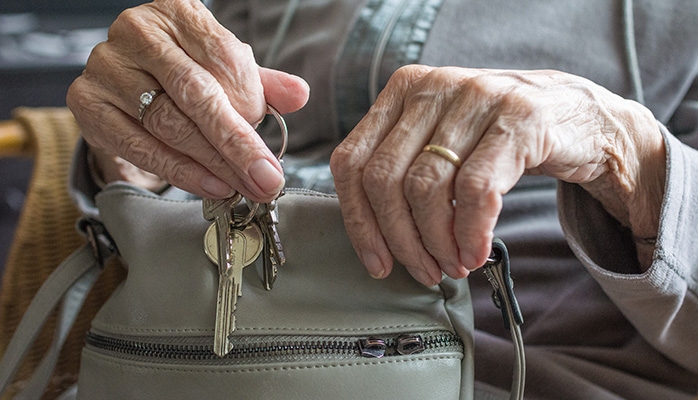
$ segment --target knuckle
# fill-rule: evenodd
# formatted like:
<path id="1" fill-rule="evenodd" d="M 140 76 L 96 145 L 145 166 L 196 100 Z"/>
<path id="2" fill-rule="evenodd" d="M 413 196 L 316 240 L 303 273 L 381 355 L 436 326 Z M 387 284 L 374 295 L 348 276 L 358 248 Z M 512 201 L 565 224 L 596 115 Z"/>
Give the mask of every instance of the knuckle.
<path id="1" fill-rule="evenodd" d="M 539 115 L 539 110 L 535 105 L 531 97 L 527 95 L 520 89 L 516 88 L 513 88 L 500 96 L 500 107 L 507 112 L 505 114 L 526 118 Z"/>
<path id="2" fill-rule="evenodd" d="M 238 176 L 232 171 L 229 164 L 227 164 L 220 154 L 214 151 L 211 151 L 200 157 L 204 166 L 210 171 L 222 178 L 227 179 L 232 179 Z"/>
<path id="3" fill-rule="evenodd" d="M 227 49 L 231 49 L 235 50 L 231 53 L 238 57 L 242 57 L 243 60 L 254 60 L 254 52 L 252 47 L 250 44 L 243 42 L 239 40 L 233 36 L 227 38 L 220 43 L 221 48 L 219 49 L 222 51 L 226 51 L 226 54 L 228 54 Z"/>
<path id="4" fill-rule="evenodd" d="M 481 96 L 489 96 L 494 94 L 493 78 L 486 74 L 482 74 L 469 77 L 465 77 L 459 80 L 458 85 L 462 91 L 468 93 L 472 95 Z"/>
<path id="5" fill-rule="evenodd" d="M 504 146 L 511 146 L 520 153 L 537 143 L 536 136 L 547 132 L 548 120 L 551 118 L 545 108 L 536 103 L 534 99 L 518 90 L 512 90 L 502 95 L 499 102 L 499 110 L 488 132 L 499 137 L 497 140 Z"/>
<path id="6" fill-rule="evenodd" d="M 252 159 L 251 157 L 259 151 L 260 147 L 256 141 L 257 135 L 255 131 L 245 131 L 244 122 L 233 121 L 231 127 L 231 131 L 223 136 L 211 142 L 225 164 L 222 168 L 228 169 L 232 168 L 239 173 L 244 173 Z"/>
<path id="7" fill-rule="evenodd" d="M 109 104 L 101 99 L 101 92 L 93 84 L 89 82 L 83 77 L 78 77 L 71 85 L 66 96 L 66 104 L 82 127 L 95 125 L 99 125 L 105 116 L 109 114 L 112 110 Z"/>
<path id="8" fill-rule="evenodd" d="M 109 45 L 105 42 L 101 42 L 96 45 L 92 50 L 87 60 L 85 67 L 85 71 L 88 73 L 92 71 L 100 71 L 104 66 L 110 52 L 109 49 Z"/>
<path id="9" fill-rule="evenodd" d="M 115 38 L 127 35 L 128 36 L 135 34 L 144 33 L 144 27 L 149 24 L 143 23 L 142 11 L 143 7 L 138 7 L 134 8 L 130 8 L 123 11 L 119 14 L 110 27 L 108 31 L 108 37 L 111 41 Z"/>
<path id="10" fill-rule="evenodd" d="M 177 148 L 181 148 L 190 138 L 199 133 L 198 127 L 190 120 L 182 117 L 181 113 L 172 102 L 153 104 L 146 115 L 148 116 L 147 122 L 151 129 L 157 137 L 171 147 Z"/>
<path id="11" fill-rule="evenodd" d="M 405 65 L 397 69 L 392 75 L 390 79 L 399 82 L 404 82 L 410 80 L 413 75 L 415 68 L 418 68 L 414 65 Z"/>
<path id="12" fill-rule="evenodd" d="M 172 161 L 163 165 L 163 172 L 161 177 L 168 182 L 181 187 L 192 187 L 193 183 L 191 182 L 192 176 L 190 169 L 183 164 L 179 162 Z"/>
<path id="13" fill-rule="evenodd" d="M 396 185 L 401 179 L 399 172 L 389 158 L 383 157 L 374 157 L 365 166 L 362 176 L 362 183 L 367 193 L 374 193 L 378 192 L 381 193 L 395 187 Z"/>
<path id="14" fill-rule="evenodd" d="M 145 171 L 153 174 L 177 186 L 187 188 L 191 187 L 191 169 L 187 165 L 184 159 L 173 156 L 167 149 L 165 144 L 160 143 L 154 148 L 147 148 L 139 146 L 132 140 L 125 140 L 120 148 L 120 156 L 135 166 Z M 160 157 L 153 157 L 152 154 L 160 154 Z"/>
<path id="15" fill-rule="evenodd" d="M 421 163 L 414 164 L 409 168 L 405 178 L 404 186 L 405 196 L 411 204 L 422 204 L 433 198 L 442 179 L 441 172 L 432 163 Z"/>
<path id="16" fill-rule="evenodd" d="M 66 94 L 66 104 L 73 113 L 77 118 L 81 114 L 82 104 L 86 88 L 86 84 L 84 76 L 80 76 L 74 80 L 69 87 Z"/>
<path id="17" fill-rule="evenodd" d="M 362 154 L 368 150 L 364 147 L 362 147 L 351 141 L 345 140 L 333 150 L 329 162 L 330 170 L 333 176 L 337 190 L 341 191 L 352 179 L 355 174 L 360 174 L 363 163 L 361 159 Z"/>
<path id="18" fill-rule="evenodd" d="M 489 202 L 498 195 L 497 181 L 493 177 L 497 175 L 487 166 L 478 166 L 477 169 L 464 166 L 457 178 L 454 190 L 458 203 L 481 204 L 485 204 Z"/>
<path id="19" fill-rule="evenodd" d="M 386 88 L 396 90 L 399 92 L 403 92 L 407 90 L 426 75 L 433 70 L 433 68 L 421 65 L 406 65 L 399 68 L 392 74 L 387 83 Z"/>
<path id="20" fill-rule="evenodd" d="M 117 146 L 117 155 L 138 167 L 148 172 L 159 174 L 160 172 L 158 166 L 160 157 L 152 157 L 152 154 L 158 154 L 160 149 L 155 149 L 152 152 L 136 144 L 139 142 L 127 139 L 121 141 Z"/>
<path id="21" fill-rule="evenodd" d="M 347 169 L 347 168 L 354 164 L 352 163 L 354 154 L 352 146 L 344 142 L 336 147 L 333 151 L 331 155 L 329 164 L 331 172 L 336 179 L 343 176 Z"/>
<path id="22" fill-rule="evenodd" d="M 411 64 L 400 67 L 396 70 L 393 76 L 396 80 L 403 82 L 410 82 L 416 79 L 420 78 L 434 70 L 434 68 L 423 65 Z"/>
<path id="23" fill-rule="evenodd" d="M 220 100 L 222 93 L 220 86 L 211 80 L 207 72 L 203 71 L 193 71 L 189 68 L 178 68 L 174 67 L 171 72 L 174 76 L 169 77 L 168 81 L 175 82 L 179 82 L 178 103 L 183 111 L 195 119 L 201 119 L 216 114 L 221 111 L 222 106 Z"/>

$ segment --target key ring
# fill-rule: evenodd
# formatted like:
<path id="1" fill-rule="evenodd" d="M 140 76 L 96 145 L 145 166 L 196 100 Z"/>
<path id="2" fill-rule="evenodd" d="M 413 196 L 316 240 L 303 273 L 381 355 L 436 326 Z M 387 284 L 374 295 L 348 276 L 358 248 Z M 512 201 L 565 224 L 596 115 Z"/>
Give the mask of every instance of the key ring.
<path id="1" fill-rule="evenodd" d="M 281 147 L 276 157 L 280 161 L 283 167 L 282 158 L 286 151 L 288 143 L 288 130 L 284 119 L 280 113 L 271 105 L 267 104 L 268 112 L 274 116 L 280 128 L 282 138 Z M 234 223 L 233 228 L 243 227 L 250 223 L 257 213 L 259 207 L 259 203 L 251 201 L 244 197 L 246 203 L 248 206 L 250 211 L 245 217 Z"/>

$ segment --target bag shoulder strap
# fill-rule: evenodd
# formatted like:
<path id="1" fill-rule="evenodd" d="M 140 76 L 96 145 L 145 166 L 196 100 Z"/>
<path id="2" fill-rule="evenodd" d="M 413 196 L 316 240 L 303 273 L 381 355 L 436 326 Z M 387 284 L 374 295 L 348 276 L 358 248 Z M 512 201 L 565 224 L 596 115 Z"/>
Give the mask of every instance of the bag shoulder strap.
<path id="1" fill-rule="evenodd" d="M 483 268 L 488 279 L 493 288 L 493 299 L 496 306 L 501 309 L 505 327 L 511 334 L 515 356 L 511 390 L 509 400 L 518 400 L 523 399 L 526 367 L 525 362 L 525 353 L 522 333 L 520 327 L 523 323 L 523 317 L 513 290 L 513 282 L 510 271 L 510 262 L 507 248 L 501 239 L 495 238 L 492 244 L 492 252 Z"/>
<path id="2" fill-rule="evenodd" d="M 57 267 L 40 288 L 24 314 L 3 355 L 0 365 L 0 395 L 6 391 L 25 357 L 38 336 L 43 326 L 57 305 L 62 301 L 52 345 L 26 385 L 26 389 L 17 395 L 16 399 L 37 399 L 41 397 L 51 377 L 63 344 L 89 292 L 102 270 L 103 260 L 116 251 L 112 246 L 106 245 L 101 224 L 83 221 L 82 227 L 88 234 L 90 241 L 74 252 Z"/>

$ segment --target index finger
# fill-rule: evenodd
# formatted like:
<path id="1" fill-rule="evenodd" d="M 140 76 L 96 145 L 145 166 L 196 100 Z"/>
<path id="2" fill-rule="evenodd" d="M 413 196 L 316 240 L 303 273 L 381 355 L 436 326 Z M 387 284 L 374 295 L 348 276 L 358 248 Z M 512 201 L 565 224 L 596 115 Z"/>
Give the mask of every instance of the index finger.
<path id="1" fill-rule="evenodd" d="M 363 185 L 363 170 L 377 149 L 399 120 L 402 110 L 403 99 L 411 83 L 430 71 L 431 67 L 407 67 L 400 70 L 400 79 L 392 79 L 391 89 L 381 93 L 376 103 L 343 142 L 333 152 L 330 164 L 335 181 L 335 187 L 339 198 L 346 229 L 357 254 L 371 275 L 376 278 L 382 278 L 388 276 L 392 270 L 393 258 L 383 237 L 375 214 Z M 423 276 L 419 280 L 425 282 L 433 281 L 429 276 Z"/>
<path id="2" fill-rule="evenodd" d="M 153 18 L 145 21 L 141 11 L 130 18 L 122 18 L 123 23 L 112 26 L 115 34 L 124 29 L 139 29 L 138 37 L 148 38 L 135 60 L 138 67 L 152 74 L 180 110 L 192 121 L 225 161 L 224 165 L 217 164 L 205 165 L 214 174 L 246 195 L 258 199 L 263 199 L 276 195 L 283 185 L 283 176 L 280 164 L 258 135 L 250 123 L 260 120 L 267 108 L 257 66 L 249 46 L 240 42 L 234 35 L 218 24 L 208 10 L 196 1 L 192 1 L 186 14 L 180 2 L 151 2 Z M 244 187 L 239 187 L 238 179 L 230 179 L 230 169 L 243 183 Z"/>

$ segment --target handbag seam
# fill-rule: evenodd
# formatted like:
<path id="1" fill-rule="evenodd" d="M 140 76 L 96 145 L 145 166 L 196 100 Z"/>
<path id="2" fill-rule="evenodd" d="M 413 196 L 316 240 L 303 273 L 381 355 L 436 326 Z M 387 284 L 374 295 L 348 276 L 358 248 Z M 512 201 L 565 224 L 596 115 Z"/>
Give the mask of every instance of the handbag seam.
<path id="1" fill-rule="evenodd" d="M 368 359 L 364 361 L 332 363 L 323 364 L 269 367 L 225 368 L 225 366 L 206 366 L 202 365 L 203 369 L 186 368 L 186 365 L 181 365 L 185 368 L 146 365 L 135 364 L 139 361 L 121 360 L 84 348 L 83 352 L 91 352 L 92 354 L 87 355 L 100 362 L 114 365 L 120 368 L 125 368 L 168 372 L 218 374 L 270 372 L 338 368 L 386 365 L 410 362 L 447 360 L 460 360 L 464 357 L 464 353 L 455 353 L 452 355 L 445 355 L 423 356 L 411 358 L 395 359 Z M 208 369 L 205 367 L 216 368 L 216 370 Z"/>
<path id="2" fill-rule="evenodd" d="M 103 191 L 96 196 L 103 198 L 120 197 L 131 197 L 155 200 L 178 204 L 185 204 L 198 202 L 202 199 L 191 199 L 187 200 L 171 199 L 159 196 L 155 194 L 151 195 L 143 193 L 135 193 L 130 191 L 120 190 L 116 190 L 112 191 Z M 289 191 L 283 196 L 296 196 L 320 198 L 332 199 L 336 199 L 337 195 L 315 192 L 301 192 Z"/>
<path id="3" fill-rule="evenodd" d="M 286 331 L 329 332 L 364 332 L 385 330 L 392 329 L 417 328 L 425 328 L 432 329 L 437 328 L 450 330 L 451 328 L 441 324 L 405 324 L 401 325 L 389 325 L 378 327 L 350 328 L 307 328 L 285 327 L 252 328 L 238 327 L 235 331 L 260 332 Z M 138 328 L 124 328 L 117 325 L 105 324 L 100 324 L 99 329 L 105 331 L 109 330 L 121 333 L 126 332 L 146 332 L 169 333 L 185 332 L 190 333 L 212 333 L 214 329 L 197 329 L 193 328 L 189 329 L 160 329 Z"/>

